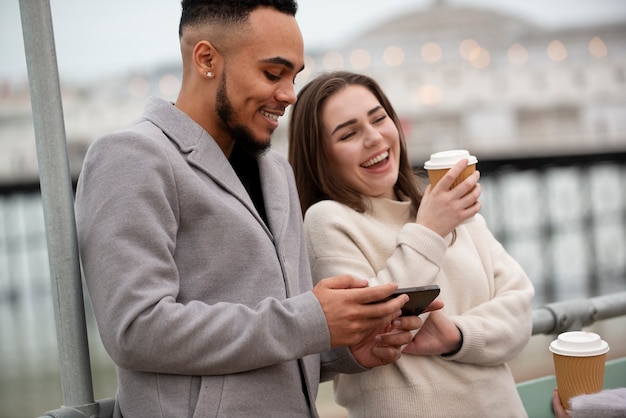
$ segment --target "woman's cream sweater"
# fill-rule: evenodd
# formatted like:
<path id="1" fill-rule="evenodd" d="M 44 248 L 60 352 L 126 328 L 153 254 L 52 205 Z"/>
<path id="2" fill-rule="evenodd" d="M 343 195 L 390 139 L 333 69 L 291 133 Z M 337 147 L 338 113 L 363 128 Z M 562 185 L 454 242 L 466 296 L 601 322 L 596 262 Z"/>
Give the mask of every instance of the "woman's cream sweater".
<path id="1" fill-rule="evenodd" d="M 456 240 L 452 243 L 452 234 L 444 238 L 414 222 L 409 203 L 372 198 L 370 210 L 362 214 L 334 201 L 322 201 L 309 208 L 305 217 L 305 229 L 314 281 L 346 273 L 369 280 L 373 284 L 396 282 L 402 287 L 437 284 L 442 288 L 439 298 L 445 302 L 444 310 L 464 335 L 460 352 L 450 356 L 417 356 L 405 354 L 394 364 L 375 368 L 363 373 L 336 377 L 334 384 L 336 402 L 348 409 L 350 417 L 522 417 L 526 415 L 510 371 L 505 363 L 519 354 L 531 337 L 532 321 L 531 303 L 534 293 L 532 283 L 519 265 L 493 236 L 480 214 L 472 221 L 456 228 Z"/>

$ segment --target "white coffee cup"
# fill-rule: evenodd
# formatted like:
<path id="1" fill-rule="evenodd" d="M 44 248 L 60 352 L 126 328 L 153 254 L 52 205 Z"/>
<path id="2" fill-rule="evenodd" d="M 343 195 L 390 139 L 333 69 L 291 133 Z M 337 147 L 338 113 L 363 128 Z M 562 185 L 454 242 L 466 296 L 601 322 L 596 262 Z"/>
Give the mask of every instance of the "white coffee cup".
<path id="1" fill-rule="evenodd" d="M 455 187 L 468 177 L 470 175 L 476 171 L 476 166 L 478 161 L 476 157 L 470 154 L 468 150 L 451 150 L 438 152 L 430 155 L 430 160 L 425 163 L 424 167 L 427 171 L 430 182 L 433 188 L 437 184 L 450 168 L 456 164 L 460 160 L 467 159 L 468 163 L 466 168 L 454 181 L 451 186 L 451 189 Z M 474 221 L 474 216 L 465 220 L 464 223 Z"/>
<path id="2" fill-rule="evenodd" d="M 591 332 L 576 331 L 562 333 L 550 344 L 549 349 L 553 354 L 553 358 L 558 389 L 562 404 L 565 409 L 569 409 L 569 400 L 576 395 L 596 393 L 602 391 L 604 376 L 606 354 L 609 350 L 608 343 L 601 339 L 599 335 Z"/>

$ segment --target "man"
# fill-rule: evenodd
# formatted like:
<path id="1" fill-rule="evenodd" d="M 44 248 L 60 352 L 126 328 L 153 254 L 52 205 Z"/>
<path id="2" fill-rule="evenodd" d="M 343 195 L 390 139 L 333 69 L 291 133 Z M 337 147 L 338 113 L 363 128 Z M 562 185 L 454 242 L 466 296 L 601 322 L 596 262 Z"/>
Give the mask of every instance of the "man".
<path id="1" fill-rule="evenodd" d="M 315 401 L 319 381 L 339 372 L 353 373 L 398 359 L 401 345 L 411 340 L 410 330 L 422 324 L 417 316 L 397 320 L 406 295 L 385 303 L 369 304 L 394 292 L 395 284 L 368 288 L 367 281 L 347 276 L 325 279 L 313 289 L 302 233 L 301 213 L 291 170 L 286 160 L 270 149 L 270 138 L 287 106 L 296 100 L 292 82 L 303 67 L 303 41 L 295 17 L 295 1 L 215 1 L 183 0 L 180 32 L 183 73 L 182 88 L 175 104 L 154 98 L 149 101 L 142 117 L 129 127 L 95 141 L 85 159 L 76 198 L 78 236 L 85 277 L 104 346 L 117 366 L 118 382 L 115 417 L 258 416 L 284 417 L 317 416 Z M 393 320 L 398 331 L 381 334 Z"/>

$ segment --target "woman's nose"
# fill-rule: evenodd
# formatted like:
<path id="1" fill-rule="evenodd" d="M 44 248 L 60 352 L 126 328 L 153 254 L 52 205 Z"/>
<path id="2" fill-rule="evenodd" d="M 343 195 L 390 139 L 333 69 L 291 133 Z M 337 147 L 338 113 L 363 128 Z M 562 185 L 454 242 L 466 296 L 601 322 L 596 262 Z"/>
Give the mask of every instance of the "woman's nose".
<path id="1" fill-rule="evenodd" d="M 365 145 L 368 147 L 375 145 L 382 140 L 382 135 L 374 126 L 370 125 L 369 124 L 367 130 L 366 128 L 365 139 Z"/>

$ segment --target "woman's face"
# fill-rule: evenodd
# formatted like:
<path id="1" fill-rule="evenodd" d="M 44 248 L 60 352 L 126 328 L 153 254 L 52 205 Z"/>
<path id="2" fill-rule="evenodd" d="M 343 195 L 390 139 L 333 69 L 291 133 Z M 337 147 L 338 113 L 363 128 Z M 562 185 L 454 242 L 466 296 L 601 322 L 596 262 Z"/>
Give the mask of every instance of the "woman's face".
<path id="1" fill-rule="evenodd" d="M 358 85 L 350 85 L 328 98 L 322 109 L 322 116 L 327 157 L 332 167 L 332 172 L 343 182 L 361 194 L 372 197 L 396 198 L 393 188 L 398 179 L 400 146 L 398 131 L 393 121 L 373 94 L 365 87 Z"/>

